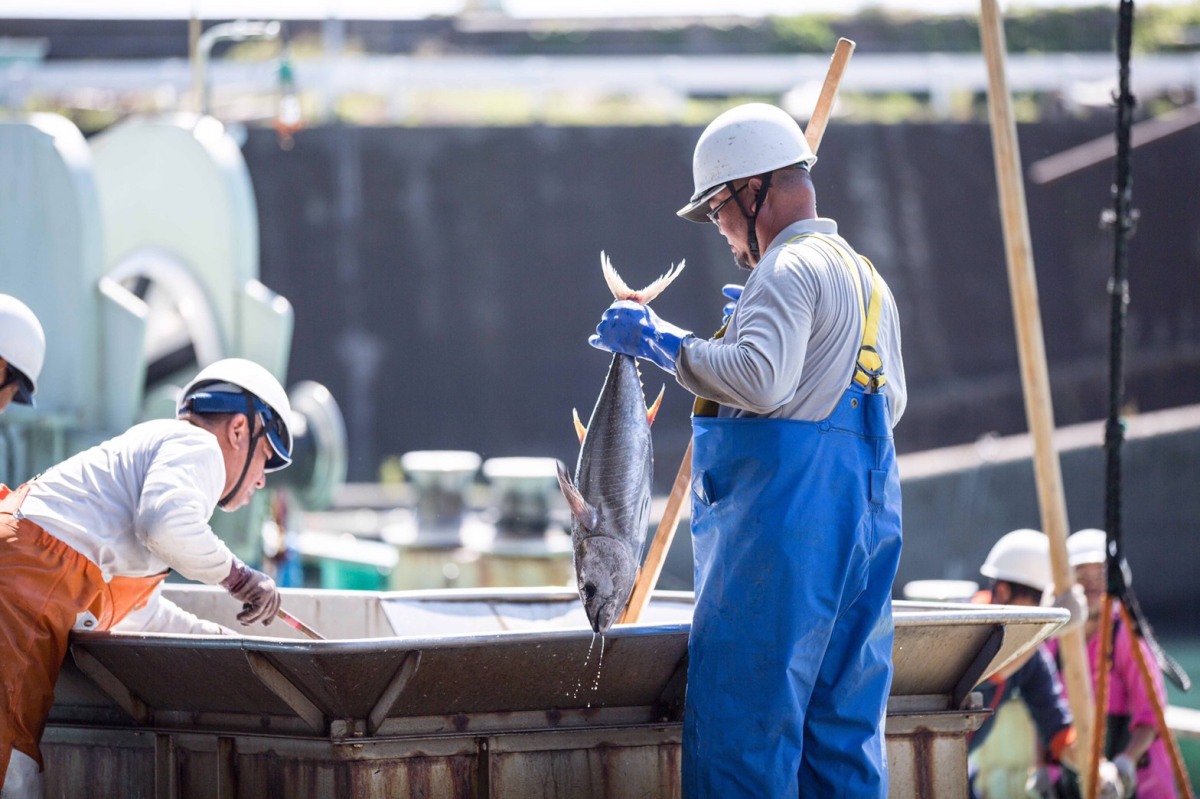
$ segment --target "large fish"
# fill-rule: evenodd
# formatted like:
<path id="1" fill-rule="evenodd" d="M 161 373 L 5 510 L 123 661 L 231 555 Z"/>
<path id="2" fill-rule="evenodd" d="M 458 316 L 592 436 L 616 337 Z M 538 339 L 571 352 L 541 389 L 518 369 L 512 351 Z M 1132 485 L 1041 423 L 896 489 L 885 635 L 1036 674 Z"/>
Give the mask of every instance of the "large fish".
<path id="1" fill-rule="evenodd" d="M 603 634 L 619 619 L 632 591 L 646 535 L 650 504 L 653 457 L 650 427 L 662 402 L 663 391 L 648 410 L 635 357 L 615 353 L 587 427 L 582 426 L 577 411 L 572 413 L 581 448 L 573 482 L 562 462 L 558 463 L 558 481 L 572 513 L 572 539 L 578 590 L 593 631 Z M 684 268 L 683 261 L 641 291 L 630 290 L 603 253 L 600 260 L 606 281 L 615 298 L 649 304 Z"/>

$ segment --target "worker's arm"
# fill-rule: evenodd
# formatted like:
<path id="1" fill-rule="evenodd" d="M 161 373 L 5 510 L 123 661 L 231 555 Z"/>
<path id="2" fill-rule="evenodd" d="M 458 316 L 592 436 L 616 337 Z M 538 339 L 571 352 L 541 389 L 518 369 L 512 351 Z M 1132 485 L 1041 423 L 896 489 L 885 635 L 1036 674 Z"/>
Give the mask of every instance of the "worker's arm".
<path id="1" fill-rule="evenodd" d="M 237 618 L 244 624 L 258 623 L 270 624 L 281 602 L 273 578 L 242 563 L 214 533 L 208 522 L 224 487 L 225 471 L 220 449 L 211 433 L 196 428 L 164 440 L 155 452 L 145 474 L 137 511 L 137 533 L 145 546 L 171 568 L 188 578 L 209 584 L 219 584 L 244 605 Z"/>
<path id="2" fill-rule="evenodd" d="M 1021 679 L 1021 692 L 1037 728 L 1041 739 L 1051 758 L 1074 771 L 1078 771 L 1082 760 L 1079 748 L 1084 743 L 1078 741 L 1067 701 L 1053 661 L 1043 648 L 1038 647 L 1037 654 L 1013 679 Z M 1120 771 L 1113 762 L 1103 759 L 1099 765 L 1097 796 L 1101 799 L 1124 799 L 1132 795 L 1135 780 Z"/>
<path id="3" fill-rule="evenodd" d="M 1113 679 L 1121 681 L 1124 686 L 1130 718 L 1130 738 L 1126 746 L 1114 759 L 1123 772 L 1136 774 L 1136 765 L 1147 752 L 1157 737 L 1157 721 L 1154 709 L 1154 699 L 1166 706 L 1166 694 L 1161 672 L 1151 668 L 1151 678 L 1154 685 L 1154 697 L 1149 692 L 1136 663 L 1133 646 L 1140 646 L 1147 663 L 1154 664 L 1153 654 L 1145 641 L 1136 640 L 1122 623 L 1118 627 L 1114 645 L 1113 666 Z"/>
<path id="4" fill-rule="evenodd" d="M 1051 760 L 1060 761 L 1071 768 L 1075 767 L 1074 743 L 1076 735 L 1068 702 L 1053 661 L 1044 648 L 1038 647 L 1025 665 L 1009 679 L 1018 687 L 1033 720 L 1043 746 L 1048 752 Z"/>
<path id="5" fill-rule="evenodd" d="M 1136 765 L 1141 758 L 1145 755 L 1158 736 L 1156 728 L 1152 726 L 1140 725 L 1132 728 L 1129 741 L 1124 750 L 1115 757 L 1124 757 L 1131 763 Z"/>
<path id="6" fill-rule="evenodd" d="M 760 414 L 769 414 L 792 399 L 800 382 L 812 330 L 816 299 L 820 292 L 817 278 L 796 253 L 789 250 L 757 266 L 751 274 L 738 301 L 735 335 L 710 341 L 692 337 L 684 342 L 677 364 L 677 381 L 688 391 L 721 404 Z M 847 362 L 845 379 L 848 384 L 851 363 Z"/>
<path id="7" fill-rule="evenodd" d="M 198 617 L 162 596 L 161 584 L 152 593 L 144 606 L 131 612 L 112 629 L 118 632 L 142 632 L 205 635 L 235 634 L 221 625 Z"/>
<path id="8" fill-rule="evenodd" d="M 139 539 L 155 556 L 184 577 L 208 584 L 218 584 L 228 576 L 234 559 L 229 549 L 210 528 L 209 521 L 224 486 L 225 470 L 220 450 L 213 435 L 198 427 L 164 440 L 154 452 L 146 469 L 135 517 L 135 531 Z"/>

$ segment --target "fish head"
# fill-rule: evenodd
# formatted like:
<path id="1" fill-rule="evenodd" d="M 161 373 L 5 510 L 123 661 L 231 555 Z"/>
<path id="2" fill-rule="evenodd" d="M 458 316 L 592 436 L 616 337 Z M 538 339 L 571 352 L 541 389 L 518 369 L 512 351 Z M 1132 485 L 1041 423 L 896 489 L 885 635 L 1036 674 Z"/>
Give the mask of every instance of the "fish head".
<path id="1" fill-rule="evenodd" d="M 617 539 L 601 535 L 581 539 L 575 549 L 575 558 L 578 588 L 587 616 L 594 632 L 604 634 L 621 616 L 632 590 L 636 574 L 635 560 L 627 545 Z"/>

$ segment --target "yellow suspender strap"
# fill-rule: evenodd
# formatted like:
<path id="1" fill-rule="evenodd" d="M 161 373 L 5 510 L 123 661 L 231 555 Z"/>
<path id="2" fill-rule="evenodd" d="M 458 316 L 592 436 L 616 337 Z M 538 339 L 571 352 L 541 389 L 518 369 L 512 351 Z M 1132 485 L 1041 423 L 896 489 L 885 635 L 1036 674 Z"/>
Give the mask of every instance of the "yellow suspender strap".
<path id="1" fill-rule="evenodd" d="M 702 417 L 714 417 L 718 416 L 720 404 L 713 400 L 697 396 L 693 405 L 693 416 Z M 728 328 L 728 320 L 715 333 L 713 337 L 715 339 L 723 338 Z"/>

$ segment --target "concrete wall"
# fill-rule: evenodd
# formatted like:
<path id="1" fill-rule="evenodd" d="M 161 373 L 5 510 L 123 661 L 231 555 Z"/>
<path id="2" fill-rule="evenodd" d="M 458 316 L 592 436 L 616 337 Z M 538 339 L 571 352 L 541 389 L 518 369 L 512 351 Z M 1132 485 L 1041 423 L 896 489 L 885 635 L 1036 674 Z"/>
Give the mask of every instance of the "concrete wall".
<path id="1" fill-rule="evenodd" d="M 904 583 L 918 579 L 938 578 L 988 581 L 978 571 L 992 545 L 1006 532 L 1020 528 L 1041 528 L 1029 436 L 985 440 L 976 444 L 901 457 L 905 544 L 896 584 L 898 597 Z M 1196 452 L 1200 449 L 1200 406 L 1129 417 L 1127 437 L 1121 451 L 1121 509 L 1123 550 L 1135 576 L 1132 585 L 1152 624 L 1177 632 L 1195 633 L 1194 607 L 1200 606 L 1200 534 Z M 1070 530 L 1105 527 L 1105 464 L 1103 424 L 1093 423 L 1059 430 L 1057 440 Z"/>
<path id="2" fill-rule="evenodd" d="M 535 128 L 525 129 L 313 129 L 298 134 L 294 151 L 281 151 L 269 131 L 251 131 L 245 150 L 261 213 L 262 279 L 293 301 L 297 325 L 289 380 L 316 379 L 332 388 L 347 415 L 352 480 L 374 480 L 381 457 L 419 448 L 464 448 L 490 455 L 552 455 L 572 464 L 579 450 L 569 421 L 572 406 L 587 418 L 609 361 L 585 342 L 610 298 L 599 271 L 599 251 L 605 249 L 630 283 L 647 283 L 680 257 L 688 260 L 686 272 L 655 304 L 662 316 L 701 332 L 719 323 L 722 284 L 741 280 L 717 231 L 673 217 L 690 192 L 690 155 L 697 128 Z M 1032 466 L 1027 458 L 995 454 L 1014 445 L 989 441 L 961 452 L 916 453 L 1026 431 L 988 131 L 983 125 L 833 126 L 826 138 L 815 170 L 820 208 L 885 274 L 901 308 L 910 407 L 896 431 L 904 478 L 906 545 L 897 583 L 936 577 L 973 579 L 992 542 L 1012 528 L 1040 526 Z M 1125 368 L 1128 405 L 1146 411 L 1200 402 L 1200 191 L 1200 127 L 1136 149 L 1134 203 L 1141 215 L 1130 251 L 1131 299 Z M 1112 235 L 1098 225 L 1101 211 L 1111 206 L 1111 160 L 1045 186 L 1026 185 L 1057 423 L 1064 426 L 1103 418 L 1107 408 L 1109 312 L 1106 284 L 1112 269 Z M 1153 622 L 1170 626 L 1189 623 L 1178 609 L 1199 605 L 1195 454 L 1200 434 L 1185 426 L 1166 436 L 1131 438 L 1125 450 L 1125 532 L 1136 588 Z M 1064 450 L 1062 463 L 1071 529 L 1103 525 L 1103 455 L 1098 428 L 1087 443 Z M 687 443 L 690 396 L 671 383 L 655 428 L 657 491 L 666 493 Z M 1057 123 L 1019 129 L 1025 164 L 1112 131 L 1109 125 Z M 679 535 L 660 584 L 663 588 L 690 588 L 690 541 Z M 649 366 L 644 375 L 647 391 L 657 391 L 664 376 Z"/>
<path id="3" fill-rule="evenodd" d="M 662 316 L 701 332 L 719 324 L 722 284 L 741 280 L 717 231 L 679 221 L 673 214 L 690 192 L 690 156 L 698 128 L 401 129 L 329 127 L 300 131 L 292 151 L 282 151 L 270 130 L 251 130 L 245 149 L 261 215 L 262 279 L 295 304 L 296 333 L 289 381 L 311 378 L 329 385 L 347 414 L 351 480 L 374 480 L 382 457 L 416 449 L 465 447 L 485 455 L 551 455 L 573 463 L 578 447 L 569 421 L 572 406 L 585 418 L 599 390 L 608 359 L 585 342 L 610 297 L 599 272 L 599 252 L 605 249 L 630 283 L 647 283 L 680 257 L 688 260 L 686 273 L 655 304 Z M 821 214 L 837 219 L 845 235 L 883 271 L 901 307 L 910 408 L 897 429 L 898 448 L 910 452 L 1025 430 L 988 128 L 983 125 L 835 125 L 826 136 L 815 173 Z M 1192 128 L 1136 150 L 1134 204 L 1142 213 L 1131 249 L 1127 390 L 1129 403 L 1149 410 L 1200 401 L 1200 283 L 1200 193 L 1189 188 L 1200 184 L 1200 128 Z M 1026 186 L 1057 420 L 1061 425 L 1103 417 L 1106 405 L 1111 234 L 1097 223 L 1110 202 L 1111 160 L 1045 186 Z M 690 396 L 671 383 L 655 429 L 659 490 L 666 492 L 687 443 Z M 1054 123 L 1020 129 L 1025 164 L 1112 131 L 1108 124 Z M 657 391 L 664 375 L 648 367 L 646 391 Z"/>

